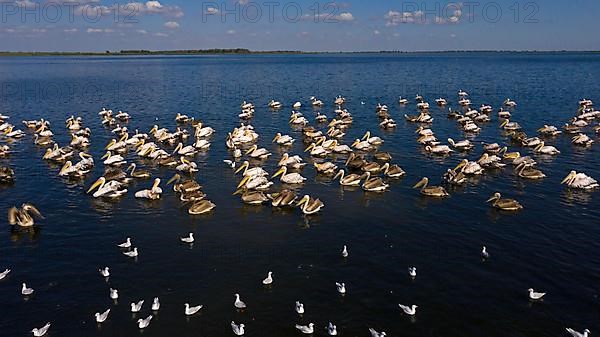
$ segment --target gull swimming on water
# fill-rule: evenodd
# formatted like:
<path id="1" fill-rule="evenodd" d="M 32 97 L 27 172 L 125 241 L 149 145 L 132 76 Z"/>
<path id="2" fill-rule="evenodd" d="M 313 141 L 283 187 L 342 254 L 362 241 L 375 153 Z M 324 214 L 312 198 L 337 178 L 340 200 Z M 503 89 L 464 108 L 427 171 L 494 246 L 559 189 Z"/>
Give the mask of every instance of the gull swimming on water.
<path id="1" fill-rule="evenodd" d="M 150 315 L 147 318 L 143 319 L 139 319 L 137 320 L 138 326 L 139 329 L 143 329 L 149 326 L 150 322 L 153 317 L 154 316 Z"/>
<path id="2" fill-rule="evenodd" d="M 140 301 L 136 303 L 134 302 L 131 303 L 131 312 L 135 313 L 140 311 L 144 302 L 144 300 L 140 300 Z"/>
<path id="3" fill-rule="evenodd" d="M 346 244 L 345 246 L 344 244 L 343 249 L 341 253 L 342 257 L 347 258 L 348 256 L 348 252 Z"/>
<path id="4" fill-rule="evenodd" d="M 581 333 L 570 328 L 566 328 L 566 331 L 574 337 L 588 337 L 589 334 L 591 334 L 591 332 L 589 329 L 585 329 L 583 333 Z"/>
<path id="5" fill-rule="evenodd" d="M 246 308 L 246 304 L 242 301 L 240 300 L 240 296 L 239 294 L 235 294 L 236 299 L 234 303 L 234 306 L 238 309 L 244 309 Z"/>
<path id="6" fill-rule="evenodd" d="M 327 327 L 328 335 L 332 336 L 336 336 L 337 334 L 337 330 L 336 325 L 332 324 L 334 323 L 329 322 Z"/>
<path id="7" fill-rule="evenodd" d="M 34 290 L 33 288 L 28 288 L 26 285 L 26 283 L 22 283 L 22 287 L 21 291 L 22 295 L 26 295 L 25 296 L 33 294 Z"/>
<path id="8" fill-rule="evenodd" d="M 49 329 L 52 323 L 48 322 L 42 327 L 40 328 L 35 328 L 31 330 L 31 331 L 35 337 L 40 337 L 45 335 Z"/>
<path id="9" fill-rule="evenodd" d="M 309 323 L 308 326 L 296 325 L 295 327 L 301 332 L 305 334 L 312 334 L 314 331 L 314 325 L 313 323 Z"/>
<path id="10" fill-rule="evenodd" d="M 152 311 L 158 311 L 160 308 L 160 304 L 158 296 L 153 299 L 153 302 L 151 308 Z"/>
<path id="11" fill-rule="evenodd" d="M 4 279 L 11 271 L 10 269 L 5 269 L 4 271 L 0 273 L 0 280 Z"/>
<path id="12" fill-rule="evenodd" d="M 399 305 L 399 306 L 403 311 L 406 314 L 412 316 L 416 314 L 417 305 L 408 306 L 400 304 Z"/>
<path id="13" fill-rule="evenodd" d="M 380 333 L 373 329 L 374 328 L 369 328 L 369 332 L 370 332 L 372 337 L 385 337 L 386 335 L 386 333 L 382 331 L 381 333 L 380 331 Z"/>
<path id="14" fill-rule="evenodd" d="M 304 306 L 301 302 L 297 301 L 296 300 L 296 304 L 295 309 L 297 313 L 301 315 L 302 313 L 303 315 L 305 311 L 304 310 Z"/>
<path id="15" fill-rule="evenodd" d="M 542 299 L 543 296 L 547 294 L 545 293 L 539 292 L 535 292 L 534 289 L 530 288 L 528 290 L 529 294 L 529 298 L 533 300 L 537 300 Z"/>
<path id="16" fill-rule="evenodd" d="M 99 268 L 99 273 L 100 271 L 101 276 L 105 277 L 109 277 L 110 276 L 109 267 L 105 267 L 100 269 Z"/>
<path id="17" fill-rule="evenodd" d="M 180 238 L 181 241 L 185 243 L 193 243 L 195 239 L 194 238 L 193 233 L 190 232 L 188 236 L 189 237 L 184 237 Z"/>
<path id="18" fill-rule="evenodd" d="M 238 326 L 234 321 L 231 321 L 231 327 L 235 335 L 239 336 L 243 336 L 245 332 L 245 325 L 242 323 L 241 322 Z"/>
<path id="19" fill-rule="evenodd" d="M 490 256 L 490 255 L 487 251 L 487 250 L 486 246 L 483 246 L 482 249 L 481 254 L 484 259 L 488 259 Z"/>
<path id="20" fill-rule="evenodd" d="M 190 307 L 191 306 L 187 303 L 185 303 L 185 315 L 189 316 L 193 315 L 199 311 L 203 306 L 204 305 L 201 305 Z"/>
<path id="21" fill-rule="evenodd" d="M 273 281 L 272 274 L 271 270 L 270 272 L 269 270 L 267 277 L 262 281 L 263 285 L 271 285 Z"/>
<path id="22" fill-rule="evenodd" d="M 344 295 L 346 292 L 345 283 L 340 283 L 336 282 L 337 291 L 341 294 Z"/>
<path id="23" fill-rule="evenodd" d="M 130 248 L 132 244 L 131 241 L 130 237 L 127 237 L 125 242 L 118 244 L 117 246 L 121 248 Z"/>
<path id="24" fill-rule="evenodd" d="M 102 313 L 95 313 L 95 319 L 97 323 L 102 323 L 107 319 L 111 309 L 110 308 L 108 309 Z"/>
<path id="25" fill-rule="evenodd" d="M 137 257 L 138 255 L 138 250 L 136 246 L 132 251 L 123 252 L 123 254 L 129 257 Z"/>
<path id="26" fill-rule="evenodd" d="M 417 275 L 417 271 L 416 267 L 410 267 L 408 268 L 409 276 L 414 279 Z"/>
<path id="27" fill-rule="evenodd" d="M 118 294 L 118 290 L 116 289 L 110 288 L 110 295 L 109 295 L 111 299 L 115 300 L 118 299 L 119 295 Z"/>

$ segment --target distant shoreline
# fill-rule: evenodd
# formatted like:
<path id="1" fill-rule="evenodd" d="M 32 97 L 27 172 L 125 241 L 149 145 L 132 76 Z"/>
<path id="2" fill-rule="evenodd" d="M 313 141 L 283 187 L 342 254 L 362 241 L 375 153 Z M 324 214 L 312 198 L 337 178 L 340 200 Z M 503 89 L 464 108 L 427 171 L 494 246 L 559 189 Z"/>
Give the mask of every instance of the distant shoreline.
<path id="1" fill-rule="evenodd" d="M 153 55 L 158 56 L 181 55 L 249 55 L 272 54 L 372 54 L 447 54 L 454 53 L 458 54 L 477 53 L 502 53 L 525 54 L 566 54 L 570 53 L 587 54 L 600 54 L 600 51 L 574 51 L 562 50 L 558 51 L 514 50 L 457 50 L 435 51 L 369 51 L 341 52 L 305 51 L 254 51 L 247 49 L 213 49 L 191 50 L 129 50 L 98 52 L 76 52 L 72 51 L 58 52 L 38 52 L 16 51 L 0 51 L 0 57 L 7 57 L 28 56 L 32 57 L 39 56 L 142 56 Z"/>

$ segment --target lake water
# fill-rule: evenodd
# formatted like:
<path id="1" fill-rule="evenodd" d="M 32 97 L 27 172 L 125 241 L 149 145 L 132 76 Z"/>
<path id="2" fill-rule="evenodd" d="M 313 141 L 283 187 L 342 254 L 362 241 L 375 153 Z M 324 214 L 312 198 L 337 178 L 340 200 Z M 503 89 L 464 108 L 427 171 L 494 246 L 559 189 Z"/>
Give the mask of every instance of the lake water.
<path id="1" fill-rule="evenodd" d="M 343 336 L 369 336 L 368 327 L 386 331 L 388 336 L 563 336 L 565 327 L 598 331 L 600 314 L 600 195 L 596 192 L 574 192 L 559 184 L 572 168 L 600 179 L 598 144 L 585 149 L 572 146 L 568 134 L 549 141 L 563 152 L 555 158 L 535 157 L 548 178 L 533 182 L 518 178 L 509 167 L 489 173 L 452 192 L 444 201 L 425 198 L 411 187 L 425 175 L 436 185 L 444 172 L 464 158 L 477 159 L 482 151 L 480 142 L 511 143 L 500 131 L 496 112 L 474 140 L 478 145 L 473 152 L 432 159 L 415 141 L 415 124 L 404 121 L 403 114 L 416 114 L 414 95 L 421 94 L 431 103 L 442 95 L 456 108 L 458 89 L 468 90 L 475 107 L 487 102 L 497 110 L 507 96 L 519 102 L 512 116 L 531 137 L 542 124 L 562 125 L 575 115 L 578 101 L 584 97 L 600 102 L 600 57 L 592 54 L 475 54 L 341 55 L 269 55 L 170 57 L 0 58 L 0 110 L 22 129 L 21 119 L 50 119 L 56 142 L 63 146 L 71 139 L 63 123 L 69 115 L 81 116 L 92 131 L 91 153 L 98 164 L 83 182 L 72 184 L 56 176 L 59 168 L 41 160 L 44 149 L 34 146 L 30 135 L 10 145 L 14 153 L 0 164 L 15 169 L 16 183 L 0 188 L 0 211 L 27 201 L 36 205 L 45 216 L 34 233 L 11 230 L 7 224 L 0 232 L 0 270 L 11 267 L 12 273 L 0 283 L 0 331 L 2 336 L 28 336 L 31 329 L 52 321 L 49 336 L 229 336 L 231 321 L 246 323 L 247 336 L 270 337 L 301 335 L 293 325 L 315 322 L 315 336 L 326 336 L 325 326 L 331 320 Z M 342 188 L 306 166 L 302 174 L 309 179 L 300 190 L 322 199 L 326 206 L 318 216 L 304 217 L 299 210 L 280 210 L 267 206 L 247 206 L 231 194 L 240 180 L 221 161 L 230 157 L 224 145 L 227 133 L 239 124 L 239 105 L 244 98 L 258 106 L 252 124 L 261 136 L 258 144 L 275 153 L 264 165 L 272 173 L 283 150 L 270 142 L 278 130 L 299 139 L 288 152 L 310 159 L 303 151 L 302 134 L 288 125 L 291 103 L 299 100 L 305 104 L 301 110 L 314 125 L 314 110 L 308 106 L 310 96 L 316 96 L 327 102 L 321 111 L 333 118 L 333 98 L 343 94 L 355 121 L 343 141 L 348 144 L 368 130 L 385 140 L 383 147 L 408 174 L 402 179 L 391 181 L 390 191 L 380 194 Z M 194 116 L 217 130 L 209 152 L 195 156 L 201 170 L 195 176 L 217 208 L 209 215 L 191 217 L 168 187 L 159 202 L 136 201 L 132 192 L 150 186 L 149 180 L 132 183 L 129 194 L 117 203 L 93 199 L 84 192 L 104 170 L 99 160 L 112 134 L 101 125 L 97 112 L 104 106 L 132 114 L 128 127 L 146 132 L 155 124 L 174 130 L 176 112 Z M 465 138 L 454 120 L 447 119 L 445 109 L 431 108 L 437 138 Z M 514 215 L 495 211 L 484 201 L 496 191 L 520 201 L 525 208 Z M 396 130 L 381 131 L 374 109 L 377 102 L 386 103 L 398 124 Z M 150 302 L 157 295 L 163 305 L 148 328 L 140 332 L 135 321 L 150 314 Z M 116 246 L 129 235 L 141 252 L 136 261 L 125 257 Z M 548 293 L 543 302 L 530 303 L 526 294 L 529 287 Z M 184 303 L 205 305 L 200 314 L 186 319 L 183 310 Z M 398 303 L 420 306 L 413 321 L 399 310 Z M 129 312 L 129 302 L 145 299 L 146 303 L 137 318 Z M 110 319 L 98 326 L 93 314 L 111 307 Z M 35 295 L 25 301 L 19 290 L 22 281 L 35 289 Z M 158 177 L 169 179 L 174 171 L 145 165 Z M 277 113 L 265 107 L 272 98 L 288 105 Z M 235 292 L 249 305 L 240 313 L 233 306 Z M 193 246 L 181 244 L 178 239 L 193 231 L 197 237 Z M 274 285 L 266 289 L 261 283 L 268 271 L 274 271 Z M 300 318 L 293 308 L 296 299 L 304 303 L 307 312 Z M 118 305 L 108 298 L 109 286 L 120 291 Z M 336 291 L 335 282 L 345 282 L 348 293 L 342 298 Z M 480 256 L 481 245 L 487 245 L 492 258 L 483 262 Z M 98 267 L 111 267 L 109 281 L 99 276 Z M 419 268 L 416 280 L 408 278 L 407 266 Z M 397 105 L 398 96 L 407 96 L 412 102 L 404 107 Z M 344 260 L 339 253 L 345 243 L 351 255 Z M 529 149 L 511 146 L 510 150 L 529 154 Z M 138 160 L 131 150 L 127 159 Z"/>

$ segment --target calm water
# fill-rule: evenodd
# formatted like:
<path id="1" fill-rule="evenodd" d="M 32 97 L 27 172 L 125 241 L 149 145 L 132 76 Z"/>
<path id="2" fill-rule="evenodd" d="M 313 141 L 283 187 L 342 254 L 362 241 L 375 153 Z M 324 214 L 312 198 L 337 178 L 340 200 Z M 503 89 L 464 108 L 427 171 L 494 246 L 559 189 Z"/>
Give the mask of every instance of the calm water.
<path id="1" fill-rule="evenodd" d="M 531 136 L 543 123 L 561 125 L 574 115 L 578 100 L 585 97 L 600 102 L 600 58 L 593 55 L 440 54 L 436 55 L 217 56 L 189 57 L 76 58 L 0 58 L 0 112 L 12 116 L 11 122 L 44 117 L 51 121 L 56 140 L 62 145 L 70 140 L 63 121 L 71 115 L 81 116 L 93 133 L 91 151 L 98 165 L 83 183 L 71 184 L 57 177 L 58 168 L 41 160 L 43 149 L 34 146 L 30 136 L 11 144 L 15 153 L 0 164 L 13 166 L 17 176 L 15 185 L 0 188 L 0 211 L 27 201 L 36 204 L 45 217 L 35 235 L 10 231 L 8 224 L 0 233 L 0 270 L 9 267 L 14 271 L 0 283 L 0 336 L 21 336 L 51 320 L 50 336 L 232 336 L 229 321 L 245 322 L 248 336 L 298 336 L 294 324 L 315 322 L 317 335 L 325 335 L 327 321 L 336 323 L 341 336 L 368 336 L 368 326 L 385 331 L 391 336 L 565 336 L 564 328 L 599 330 L 600 306 L 600 201 L 600 194 L 571 192 L 558 184 L 572 168 L 600 179 L 598 144 L 587 149 L 575 148 L 567 135 L 550 142 L 563 152 L 555 158 L 536 157 L 547 178 L 533 183 L 516 177 L 510 168 L 490 173 L 452 192 L 451 197 L 440 201 L 423 198 L 410 187 L 424 175 L 437 185 L 443 172 L 465 157 L 473 159 L 481 155 L 481 145 L 470 153 L 433 160 L 415 143 L 414 126 L 400 116 L 416 113 L 415 105 L 397 106 L 397 97 L 421 94 L 431 103 L 439 96 L 447 97 L 455 107 L 458 89 L 468 90 L 476 107 L 485 102 L 497 108 L 507 96 L 520 103 L 513 116 Z M 333 98 L 339 94 L 346 96 L 355 121 L 344 140 L 347 144 L 369 130 L 386 141 L 382 148 L 408 173 L 404 179 L 392 181 L 390 191 L 379 195 L 341 188 L 307 168 L 302 173 L 309 179 L 301 190 L 322 199 L 326 206 L 319 215 L 304 219 L 298 210 L 282 211 L 266 206 L 246 206 L 232 194 L 239 180 L 221 161 L 229 157 L 224 145 L 226 133 L 238 124 L 239 105 L 244 97 L 258 105 L 253 125 L 261 135 L 260 144 L 275 153 L 265 165 L 271 172 L 283 151 L 270 142 L 277 130 L 301 138 L 288 124 L 289 107 L 273 113 L 264 107 L 273 98 L 288 104 L 315 95 L 328 103 L 321 111 L 333 118 Z M 194 158 L 201 168 L 196 177 L 217 207 L 210 215 L 191 217 L 170 189 L 156 202 L 135 201 L 132 192 L 116 204 L 90 198 L 84 191 L 103 171 L 99 159 L 112 134 L 101 126 L 97 113 L 102 106 L 129 112 L 133 117 L 128 126 L 146 131 L 154 124 L 173 129 L 176 112 L 191 114 L 217 130 L 211 150 Z M 495 190 L 519 200 L 526 209 L 514 215 L 493 211 L 485 201 Z M 439 139 L 464 139 L 454 120 L 447 120 L 446 112 L 433 107 L 434 129 Z M 380 131 L 374 109 L 377 102 L 387 103 L 399 126 L 393 131 Z M 475 141 L 504 143 L 495 113 Z M 163 305 L 148 329 L 140 333 L 134 320 L 149 315 L 152 297 L 159 296 Z M 115 245 L 130 235 L 141 252 L 137 261 L 124 257 Z M 183 313 L 183 303 L 204 304 L 201 314 L 187 319 Z M 526 296 L 529 287 L 549 293 L 543 302 L 531 304 Z M 414 321 L 399 311 L 398 303 L 420 305 Z M 233 310 L 234 293 L 240 293 L 249 308 L 242 313 Z M 109 320 L 98 327 L 92 314 L 112 308 Z M 143 311 L 136 317 L 129 312 L 129 302 L 145 299 Z M 23 280 L 37 291 L 25 301 L 19 291 Z M 192 247 L 180 244 L 178 239 L 193 230 L 197 239 Z M 260 282 L 269 270 L 274 271 L 274 287 L 265 289 Z M 341 298 L 335 290 L 335 281 L 346 282 L 348 294 Z M 294 301 L 304 302 L 307 311 L 301 319 L 294 311 Z M 493 258 L 483 263 L 478 252 L 485 243 Z M 109 285 L 120 290 L 117 306 L 108 297 Z M 106 282 L 96 270 L 109 265 L 113 276 Z M 148 167 L 158 177 L 168 179 L 173 171 Z M 148 188 L 150 181 L 134 182 L 129 191 Z M 417 280 L 409 280 L 407 266 L 418 266 Z M 346 261 L 339 256 L 342 245 L 347 244 L 351 255 Z M 288 152 L 304 155 L 301 140 Z M 314 122 L 314 110 L 305 107 L 301 111 Z"/>

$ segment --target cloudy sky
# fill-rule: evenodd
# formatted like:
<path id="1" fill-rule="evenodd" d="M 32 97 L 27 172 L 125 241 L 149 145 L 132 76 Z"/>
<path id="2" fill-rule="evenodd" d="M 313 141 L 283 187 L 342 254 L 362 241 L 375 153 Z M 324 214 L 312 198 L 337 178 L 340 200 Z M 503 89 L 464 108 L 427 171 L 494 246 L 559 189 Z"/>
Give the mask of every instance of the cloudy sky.
<path id="1" fill-rule="evenodd" d="M 600 50 L 600 38 L 596 22 L 600 9 L 600 0 L 499 0 L 489 1 L 485 0 L 457 2 L 420 0 L 416 1 L 350 0 L 337 2 L 313 0 L 255 0 L 166 0 L 139 2 L 124 0 L 0 0 L 0 50 L 23 51 L 95 51 L 133 49 L 162 49 L 246 48 L 256 50 L 351 51 L 390 50 L 414 51 L 421 50 Z"/>

